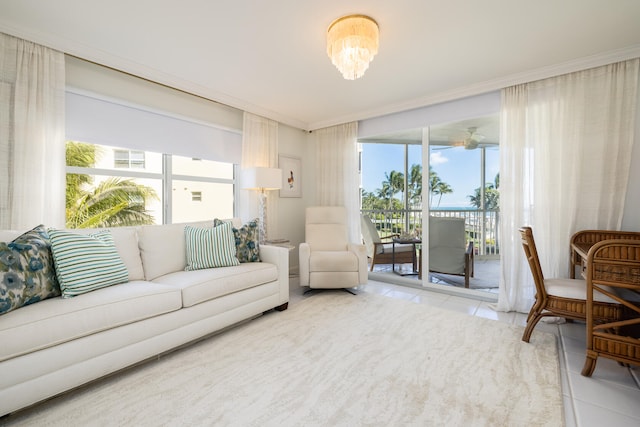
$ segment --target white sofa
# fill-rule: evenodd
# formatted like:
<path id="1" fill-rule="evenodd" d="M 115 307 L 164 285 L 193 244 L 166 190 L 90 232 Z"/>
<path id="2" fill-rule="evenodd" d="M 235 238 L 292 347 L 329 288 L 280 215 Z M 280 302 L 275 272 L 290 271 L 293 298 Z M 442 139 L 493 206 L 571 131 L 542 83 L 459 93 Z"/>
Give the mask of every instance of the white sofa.
<path id="1" fill-rule="evenodd" d="M 289 250 L 274 246 L 260 246 L 260 262 L 242 263 L 236 266 L 186 271 L 184 224 L 111 228 L 118 253 L 127 267 L 129 282 L 100 289 L 71 298 L 50 298 L 0 315 L 0 416 L 7 414 L 131 365 L 175 348 L 272 309 L 285 310 L 289 299 L 288 264 Z M 18 236 L 20 232 L 0 231 L 0 241 L 9 241 Z M 191 224 L 211 227 L 212 221 Z M 240 222 L 234 218 L 234 225 L 238 227 Z"/>

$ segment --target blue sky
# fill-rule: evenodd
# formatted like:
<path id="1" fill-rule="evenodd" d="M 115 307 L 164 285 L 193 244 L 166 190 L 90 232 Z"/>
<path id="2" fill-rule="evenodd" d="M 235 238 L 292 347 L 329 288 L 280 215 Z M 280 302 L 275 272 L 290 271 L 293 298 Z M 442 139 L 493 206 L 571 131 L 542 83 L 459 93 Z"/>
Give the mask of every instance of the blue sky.
<path id="1" fill-rule="evenodd" d="M 481 150 L 466 150 L 460 146 L 439 150 L 432 149 L 430 157 L 431 166 L 438 174 L 442 180 L 450 185 L 455 192 L 443 196 L 440 202 L 440 207 L 470 207 L 468 195 L 473 194 L 475 189 L 480 187 L 480 156 Z M 382 144 L 363 144 L 362 161 L 362 181 L 365 191 L 374 192 L 381 187 L 381 183 L 385 180 L 385 171 L 387 175 L 391 170 L 404 171 L 404 145 Z M 499 170 L 499 151 L 495 149 L 486 149 L 487 182 L 493 182 L 495 177 Z M 409 148 L 409 168 L 413 163 L 421 164 L 422 146 L 412 144 Z M 437 198 L 433 198 L 434 208 L 438 201 Z M 423 174 L 429 167 L 423 166 Z"/>

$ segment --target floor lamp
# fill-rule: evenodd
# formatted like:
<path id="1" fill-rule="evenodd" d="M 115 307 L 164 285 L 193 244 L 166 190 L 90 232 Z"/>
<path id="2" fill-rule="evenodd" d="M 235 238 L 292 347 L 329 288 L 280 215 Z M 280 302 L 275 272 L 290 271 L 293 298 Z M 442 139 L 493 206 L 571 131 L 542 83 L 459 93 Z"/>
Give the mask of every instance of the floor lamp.
<path id="1" fill-rule="evenodd" d="M 266 191 L 282 189 L 282 170 L 276 168 L 257 167 L 253 168 L 248 168 L 243 170 L 243 189 L 257 190 L 259 194 L 259 242 L 264 243 L 267 238 L 267 229 L 266 224 L 267 220 Z"/>

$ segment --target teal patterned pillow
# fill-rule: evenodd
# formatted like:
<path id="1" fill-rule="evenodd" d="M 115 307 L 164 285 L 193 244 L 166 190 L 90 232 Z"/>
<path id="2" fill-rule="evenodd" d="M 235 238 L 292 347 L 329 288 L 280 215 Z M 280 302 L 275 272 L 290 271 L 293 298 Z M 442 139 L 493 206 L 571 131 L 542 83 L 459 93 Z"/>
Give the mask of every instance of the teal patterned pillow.
<path id="1" fill-rule="evenodd" d="M 258 218 L 245 224 L 240 229 L 232 228 L 234 236 L 237 252 L 237 258 L 241 263 L 250 262 L 260 262 L 259 249 L 259 239 Z M 231 221 L 224 221 L 216 218 L 214 221 L 214 227 Z"/>
<path id="2" fill-rule="evenodd" d="M 55 263 L 57 276 L 64 298 L 72 297 L 101 288 L 127 282 L 128 278 L 128 272 L 116 249 L 110 230 L 104 230 L 88 235 L 83 235 L 63 230 L 49 229 L 53 258 Z"/>
<path id="3" fill-rule="evenodd" d="M 0 242 L 0 314 L 6 313 L 17 308 L 49 298 L 60 296 L 60 290 L 56 277 L 52 258 L 50 241 L 44 225 L 40 225 L 21 235 L 9 243 Z"/>
<path id="4" fill-rule="evenodd" d="M 236 257 L 236 250 L 231 229 L 231 224 L 224 224 L 218 227 L 208 228 L 198 228 L 190 226 L 185 226 L 185 241 L 187 264 L 185 270 L 189 271 L 210 268 L 239 265 L 239 261 Z"/>

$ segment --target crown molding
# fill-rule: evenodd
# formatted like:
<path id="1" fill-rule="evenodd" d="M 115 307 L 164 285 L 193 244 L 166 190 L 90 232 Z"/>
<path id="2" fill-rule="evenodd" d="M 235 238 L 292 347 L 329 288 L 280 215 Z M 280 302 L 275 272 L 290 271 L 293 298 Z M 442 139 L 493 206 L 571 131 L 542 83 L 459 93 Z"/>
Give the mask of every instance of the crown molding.
<path id="1" fill-rule="evenodd" d="M 214 102 L 262 116 L 297 129 L 309 131 L 354 121 L 359 121 L 387 115 L 494 91 L 507 87 L 630 59 L 640 57 L 640 43 L 625 48 L 609 51 L 561 63 L 477 83 L 373 109 L 363 111 L 350 115 L 341 116 L 322 121 L 308 123 L 234 97 L 225 93 L 216 91 L 187 80 L 180 79 L 156 69 L 138 63 L 85 45 L 79 42 L 18 27 L 0 18 L 0 31 L 55 49 L 68 54 L 158 83 Z"/>
<path id="2" fill-rule="evenodd" d="M 552 77 L 640 57 L 640 43 L 624 48 L 610 51 L 536 69 L 510 75 L 430 95 L 399 103 L 389 105 L 382 108 L 367 110 L 357 114 L 338 117 L 328 120 L 309 124 L 309 130 L 315 130 L 348 122 L 359 121 L 374 118 L 464 98 L 494 91 L 519 84 L 527 83 Z"/>
<path id="3" fill-rule="evenodd" d="M 216 91 L 188 80 L 180 79 L 156 69 L 83 44 L 79 42 L 39 32 L 18 27 L 0 18 L 0 31 L 13 36 L 33 42 L 81 59 L 85 60 L 156 83 L 194 95 L 204 99 L 258 115 L 298 129 L 308 130 L 308 123 L 284 115 L 277 112 L 234 97 L 225 93 Z"/>

